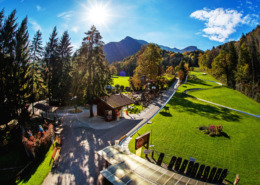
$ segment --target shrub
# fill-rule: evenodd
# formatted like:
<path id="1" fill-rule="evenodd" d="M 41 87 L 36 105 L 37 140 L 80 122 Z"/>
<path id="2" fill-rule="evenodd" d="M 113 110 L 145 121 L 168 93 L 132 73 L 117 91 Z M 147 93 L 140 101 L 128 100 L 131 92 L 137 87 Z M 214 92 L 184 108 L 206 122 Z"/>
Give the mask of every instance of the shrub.
<path id="1" fill-rule="evenodd" d="M 199 126 L 201 127 L 197 128 L 206 134 L 208 134 L 210 136 L 220 136 L 222 135 L 222 131 L 223 127 L 222 125 L 216 125 L 218 126 L 212 125 L 211 125 L 207 127 L 205 126 Z"/>
<path id="2" fill-rule="evenodd" d="M 44 136 L 40 136 L 36 134 L 35 134 L 32 140 L 32 141 L 27 138 L 24 136 L 22 136 L 22 143 L 23 143 L 26 150 L 27 155 L 30 155 L 34 157 L 41 156 L 45 154 L 51 144 L 51 138 L 54 137 L 54 129 L 53 124 L 49 124 L 48 127 L 48 128 L 43 135 Z"/>

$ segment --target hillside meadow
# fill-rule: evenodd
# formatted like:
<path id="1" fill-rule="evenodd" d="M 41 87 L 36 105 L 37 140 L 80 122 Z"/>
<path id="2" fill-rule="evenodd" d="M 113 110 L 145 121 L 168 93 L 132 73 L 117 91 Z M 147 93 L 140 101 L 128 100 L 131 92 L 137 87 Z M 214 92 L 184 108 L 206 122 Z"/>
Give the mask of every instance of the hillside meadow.
<path id="1" fill-rule="evenodd" d="M 150 144 L 154 145 L 155 155 L 156 160 L 160 152 L 165 153 L 164 163 L 168 164 L 172 156 L 182 157 L 184 159 L 195 158 L 196 162 L 218 168 L 227 168 L 230 173 L 227 177 L 229 181 L 233 182 L 236 174 L 239 174 L 241 180 L 239 184 L 260 184 L 260 179 L 258 173 L 260 170 L 260 166 L 258 165 L 260 149 L 260 130 L 259 126 L 260 120 L 257 118 L 216 106 L 200 101 L 183 93 L 186 90 L 196 88 L 203 88 L 209 90 L 201 91 L 206 94 L 214 89 L 216 91 L 224 88 L 225 93 L 231 93 L 231 96 L 223 96 L 223 101 L 233 95 L 232 91 L 228 91 L 223 87 L 218 88 L 219 84 L 211 81 L 216 81 L 214 78 L 199 71 L 190 73 L 191 78 L 185 84 L 181 85 L 176 93 L 166 106 L 169 107 L 169 111 L 162 110 L 151 120 L 153 124 L 146 124 L 135 134 L 129 144 L 129 148 L 131 152 L 135 153 L 134 144 L 134 138 L 151 130 L 152 134 Z M 224 136 L 211 137 L 201 132 L 198 128 L 200 126 L 208 126 L 211 125 L 223 125 Z M 239 98 L 241 95 L 244 102 L 251 101 L 247 99 L 243 99 L 243 94 L 236 94 Z M 257 103 L 251 106 L 257 108 Z"/>

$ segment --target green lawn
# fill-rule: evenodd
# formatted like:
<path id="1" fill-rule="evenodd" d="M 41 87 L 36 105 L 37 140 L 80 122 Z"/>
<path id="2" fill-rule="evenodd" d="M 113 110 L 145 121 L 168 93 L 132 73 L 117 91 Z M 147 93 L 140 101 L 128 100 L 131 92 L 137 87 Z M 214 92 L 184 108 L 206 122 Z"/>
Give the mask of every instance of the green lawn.
<path id="1" fill-rule="evenodd" d="M 200 72 L 192 72 L 189 74 L 196 74 L 200 79 L 195 78 L 189 79 L 188 83 L 182 85 L 170 101 L 166 106 L 169 107 L 169 112 L 163 110 L 151 120 L 154 123 L 143 126 L 133 137 L 129 144 L 129 148 L 131 152 L 135 153 L 134 146 L 134 140 L 137 136 L 152 130 L 152 143 L 154 146 L 154 150 L 158 153 L 162 152 L 166 154 L 163 162 L 168 163 L 173 155 L 187 159 L 190 157 L 196 158 L 198 163 L 213 166 L 220 168 L 227 168 L 232 174 L 228 175 L 227 179 L 233 182 L 236 174 L 240 174 L 240 184 L 260 184 L 260 179 L 259 175 L 260 167 L 259 163 L 260 153 L 260 129 L 259 127 L 260 119 L 249 116 L 205 103 L 197 100 L 182 93 L 185 90 L 192 88 L 211 88 L 219 86 L 215 83 L 201 80 L 211 80 L 215 79 L 208 75 L 204 75 Z M 211 137 L 199 131 L 197 128 L 204 125 L 207 126 L 211 124 L 217 125 L 222 124 L 226 137 L 222 136 L 218 137 Z"/>
<path id="2" fill-rule="evenodd" d="M 129 87 L 129 76 L 124 77 L 120 76 L 113 76 L 112 78 L 114 83 L 113 84 L 112 86 L 116 86 L 114 85 L 118 84 L 121 85 L 119 86 L 124 85 L 124 87 Z"/>
<path id="3" fill-rule="evenodd" d="M 236 109 L 250 113 L 257 115 L 260 115 L 260 104 L 256 102 L 250 98 L 235 90 L 226 87 L 222 87 L 220 88 L 212 89 L 197 91 L 193 91 L 189 92 L 189 94 L 198 98 L 204 99 L 212 102 Z"/>
<path id="4" fill-rule="evenodd" d="M 43 161 L 38 165 L 38 164 L 33 167 L 32 168 L 29 175 L 24 179 L 21 179 L 21 181 L 17 182 L 18 184 L 22 185 L 26 184 L 31 185 L 29 184 L 38 185 L 42 184 L 42 183 L 50 171 L 52 167 L 53 161 L 51 161 L 51 156 L 54 149 L 52 145 L 49 150 L 45 156 Z"/>

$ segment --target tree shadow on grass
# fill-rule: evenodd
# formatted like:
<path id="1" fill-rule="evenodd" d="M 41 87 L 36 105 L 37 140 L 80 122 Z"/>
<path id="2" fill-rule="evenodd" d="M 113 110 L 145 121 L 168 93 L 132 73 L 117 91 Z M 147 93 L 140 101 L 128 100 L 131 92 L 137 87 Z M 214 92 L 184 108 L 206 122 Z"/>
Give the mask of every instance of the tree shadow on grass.
<path id="1" fill-rule="evenodd" d="M 222 131 L 221 134 L 223 136 L 226 138 L 230 139 L 230 137 L 227 133 Z"/>
<path id="2" fill-rule="evenodd" d="M 190 80 L 185 83 L 188 85 L 194 86 L 194 84 L 198 84 L 208 86 L 213 86 L 211 85 L 206 83 L 205 81 L 198 78 L 191 78 L 193 79 L 188 79 Z"/>
<path id="3" fill-rule="evenodd" d="M 161 115 L 167 117 L 172 117 L 172 114 L 169 112 L 160 112 Z"/>
<path id="4" fill-rule="evenodd" d="M 172 113 L 171 115 L 169 106 L 165 106 L 161 112 L 159 113 L 162 115 L 166 117 L 172 117 Z"/>
<path id="5" fill-rule="evenodd" d="M 188 98 L 192 98 L 191 97 L 183 93 L 178 92 L 177 91 L 175 95 L 168 104 L 172 105 L 175 110 L 181 112 L 189 112 L 194 114 L 198 114 L 204 117 L 206 117 L 212 119 L 230 121 L 239 121 L 241 117 L 228 109 L 224 108 L 219 108 L 215 106 L 208 104 L 206 104 L 189 100 Z M 196 100 L 195 97 L 194 100 Z"/>

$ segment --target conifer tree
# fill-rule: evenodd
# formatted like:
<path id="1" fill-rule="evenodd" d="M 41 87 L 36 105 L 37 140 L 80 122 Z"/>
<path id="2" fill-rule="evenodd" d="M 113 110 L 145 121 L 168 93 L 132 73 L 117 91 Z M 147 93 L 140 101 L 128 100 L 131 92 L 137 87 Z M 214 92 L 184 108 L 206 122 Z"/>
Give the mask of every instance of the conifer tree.
<path id="1" fill-rule="evenodd" d="M 0 59 L 1 65 L 1 83 L 0 90 L 1 94 L 0 98 L 1 104 L 1 111 L 5 117 L 4 116 L 3 120 L 8 119 L 8 117 L 14 117 L 15 115 L 16 110 L 17 106 L 16 98 L 17 94 L 16 95 L 15 89 L 13 89 L 17 84 L 16 85 L 16 80 L 14 77 L 18 71 L 17 72 L 17 68 L 14 68 L 15 62 L 15 44 L 16 46 L 15 37 L 17 29 L 16 16 L 16 10 L 13 10 L 9 16 L 5 19 L 4 23 L 1 27 L 1 31 L 0 35 L 1 41 L 1 61 Z M 4 10 L 2 10 L 1 13 L 1 21 L 2 23 Z"/>
<path id="2" fill-rule="evenodd" d="M 98 96 L 103 95 L 106 93 L 105 86 L 106 85 L 110 82 L 111 77 L 110 76 L 107 59 L 106 61 L 105 56 L 103 49 L 104 42 L 101 40 L 102 38 L 99 31 L 97 30 L 95 26 L 92 26 L 90 31 L 89 31 L 84 34 L 87 36 L 83 39 L 82 48 L 83 50 L 85 47 L 85 51 L 87 51 L 85 60 L 86 69 L 87 81 L 86 98 L 90 105 L 90 117 L 94 117 L 93 110 L 93 102 Z"/>
<path id="3" fill-rule="evenodd" d="M 232 88 L 235 89 L 236 83 L 235 78 L 235 74 L 237 70 L 237 62 L 238 58 L 236 50 L 233 42 L 230 42 L 228 45 L 229 48 L 228 53 L 228 57 L 227 61 L 228 59 L 229 71 L 229 81 L 227 81 L 227 85 Z"/>
<path id="4" fill-rule="evenodd" d="M 30 56 L 29 47 L 29 34 L 27 28 L 27 16 L 22 22 L 20 26 L 17 31 L 16 36 L 15 58 L 15 64 L 12 68 L 16 68 L 18 73 L 15 73 L 18 75 L 12 74 L 15 76 L 16 84 L 18 81 L 18 85 L 16 85 L 19 96 L 17 96 L 18 108 L 22 108 L 25 104 L 29 102 L 29 98 L 31 97 L 32 89 L 30 65 L 29 60 Z"/>
<path id="5" fill-rule="evenodd" d="M 33 40 L 30 46 L 31 55 L 30 59 L 31 57 L 32 66 L 31 64 L 32 80 L 32 91 L 33 95 L 32 102 L 33 102 L 37 99 L 39 99 L 40 93 L 40 92 L 44 91 L 45 87 L 41 74 L 42 69 L 40 65 L 41 59 L 43 53 L 42 40 L 42 34 L 39 29 L 34 36 Z M 34 115 L 34 107 L 32 103 L 32 107 L 33 113 Z"/>
<path id="6" fill-rule="evenodd" d="M 61 63 L 60 70 L 60 82 L 58 87 L 59 91 L 59 93 L 58 95 L 61 102 L 62 103 L 64 104 L 69 98 L 69 94 L 71 85 L 71 79 L 70 72 L 72 71 L 71 60 L 72 48 L 69 35 L 67 31 L 65 31 L 62 36 L 60 40 L 58 49 L 59 55 L 60 65 Z"/>
<path id="7" fill-rule="evenodd" d="M 0 96 L 0 104 L 2 105 L 4 101 L 4 80 L 5 74 L 4 76 L 5 70 L 4 72 L 5 66 L 4 56 L 3 47 L 3 25 L 4 13 L 4 9 L 2 9 L 0 13 L 0 94 L 3 96 Z"/>
<path id="8" fill-rule="evenodd" d="M 53 30 L 53 31 L 49 38 L 49 42 L 46 44 L 45 53 L 45 66 L 46 64 L 45 76 L 48 86 L 48 91 L 49 103 L 52 103 L 53 97 L 55 97 L 54 93 L 55 85 L 57 85 L 57 80 L 58 78 L 56 72 L 58 68 L 58 64 L 57 66 L 58 60 L 58 45 L 57 30 L 55 26 Z"/>

